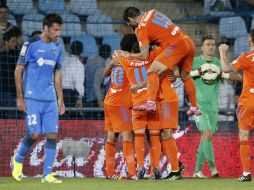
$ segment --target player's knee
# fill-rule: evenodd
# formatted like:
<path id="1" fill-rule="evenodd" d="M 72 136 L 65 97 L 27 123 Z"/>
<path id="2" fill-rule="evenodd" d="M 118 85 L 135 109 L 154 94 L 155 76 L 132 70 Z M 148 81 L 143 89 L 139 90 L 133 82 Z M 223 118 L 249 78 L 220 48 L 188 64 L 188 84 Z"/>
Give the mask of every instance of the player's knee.
<path id="1" fill-rule="evenodd" d="M 111 143 L 115 143 L 117 138 L 116 137 L 116 133 L 109 131 L 107 133 L 107 140 L 106 141 Z"/>
<path id="2" fill-rule="evenodd" d="M 152 64 L 147 71 L 148 74 L 154 72 L 158 74 L 160 74 L 166 70 L 168 69 L 167 66 L 159 62 L 156 61 L 152 63 Z"/>
<path id="3" fill-rule="evenodd" d="M 30 135 L 26 135 L 23 140 L 23 142 L 22 140 L 23 144 L 27 145 L 29 147 L 38 139 L 35 139 L 31 136 Z"/>
<path id="4" fill-rule="evenodd" d="M 172 138 L 173 138 L 173 134 L 172 129 L 163 129 L 161 133 L 161 140 L 166 140 Z"/>
<path id="5" fill-rule="evenodd" d="M 248 130 L 244 130 L 240 129 L 239 132 L 239 139 L 242 140 L 248 140 L 249 139 L 249 135 L 250 131 Z"/>
<path id="6" fill-rule="evenodd" d="M 57 139 L 57 134 L 53 133 L 49 134 L 46 134 L 46 136 L 45 134 L 46 138 L 53 139 Z"/>
<path id="7" fill-rule="evenodd" d="M 139 129 L 134 131 L 134 134 L 137 135 L 145 135 L 145 128 L 141 129 Z"/>
<path id="8" fill-rule="evenodd" d="M 212 130 L 206 130 L 202 132 L 202 139 L 205 140 L 211 140 L 212 138 Z"/>
<path id="9" fill-rule="evenodd" d="M 150 136 L 153 135 L 160 135 L 160 130 L 149 130 L 149 134 Z"/>
<path id="10" fill-rule="evenodd" d="M 134 136 L 134 135 L 133 131 L 126 131 L 121 133 L 122 135 L 123 141 L 133 142 Z"/>
<path id="11" fill-rule="evenodd" d="M 37 140 L 40 136 L 40 134 L 33 134 L 30 136 L 33 140 Z"/>

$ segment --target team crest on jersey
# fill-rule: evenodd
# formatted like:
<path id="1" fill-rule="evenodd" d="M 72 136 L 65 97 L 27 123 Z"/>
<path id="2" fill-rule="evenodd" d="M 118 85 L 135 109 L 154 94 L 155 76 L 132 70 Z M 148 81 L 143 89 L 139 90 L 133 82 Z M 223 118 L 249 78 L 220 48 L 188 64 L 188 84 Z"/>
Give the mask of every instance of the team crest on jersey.
<path id="1" fill-rule="evenodd" d="M 54 55 L 56 55 L 57 51 L 56 49 L 51 49 L 51 53 Z"/>

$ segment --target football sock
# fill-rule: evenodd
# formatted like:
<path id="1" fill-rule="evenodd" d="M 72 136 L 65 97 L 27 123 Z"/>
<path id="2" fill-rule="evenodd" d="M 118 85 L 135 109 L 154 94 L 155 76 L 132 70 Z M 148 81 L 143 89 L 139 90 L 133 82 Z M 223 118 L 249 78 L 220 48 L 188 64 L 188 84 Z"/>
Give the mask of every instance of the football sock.
<path id="1" fill-rule="evenodd" d="M 143 167 L 144 163 L 144 157 L 145 151 L 144 140 L 145 134 L 135 134 L 135 147 L 136 157 L 137 161 L 138 169 L 141 169 Z"/>
<path id="2" fill-rule="evenodd" d="M 126 161 L 128 168 L 128 175 L 131 176 L 135 176 L 136 174 L 136 168 L 135 157 L 134 148 L 134 144 L 133 142 L 123 141 L 123 151 Z"/>
<path id="3" fill-rule="evenodd" d="M 247 140 L 241 140 L 240 143 L 240 155 L 243 168 L 243 171 L 246 172 L 250 172 L 250 167 L 251 153 L 251 149 L 250 142 Z"/>
<path id="4" fill-rule="evenodd" d="M 184 88 L 189 100 L 191 104 L 191 106 L 197 107 L 196 92 L 196 90 L 194 82 L 192 78 L 190 78 L 188 79 L 183 81 L 184 83 Z"/>
<path id="5" fill-rule="evenodd" d="M 30 149 L 33 144 L 36 140 L 35 140 L 30 136 L 26 135 L 23 139 L 21 144 L 18 149 L 16 154 L 15 155 L 15 161 L 19 163 L 23 163 L 24 161 L 25 156 Z"/>
<path id="6" fill-rule="evenodd" d="M 203 140 L 203 149 L 205 157 L 206 161 L 207 160 L 210 167 L 210 169 L 215 168 L 214 153 L 212 142 L 212 140 Z"/>
<path id="7" fill-rule="evenodd" d="M 158 134 L 153 133 L 149 133 L 151 148 L 150 148 L 153 160 L 153 166 L 158 168 L 160 167 L 159 162 L 160 164 L 161 151 L 161 147 L 160 136 L 159 132 Z"/>
<path id="8" fill-rule="evenodd" d="M 107 176 L 112 176 L 115 172 L 115 159 L 116 149 L 116 145 L 114 143 L 106 142 L 105 147 L 105 156 L 106 166 L 106 170 Z"/>
<path id="9" fill-rule="evenodd" d="M 166 140 L 162 140 L 162 148 L 163 152 L 167 157 L 171 164 L 172 170 L 173 171 L 177 171 L 179 170 L 179 166 L 178 157 L 177 158 L 178 151 L 175 139 L 171 138 L 170 138 Z"/>
<path id="10" fill-rule="evenodd" d="M 51 139 L 47 138 L 46 141 L 44 149 L 45 159 L 44 157 L 43 173 L 43 177 L 44 177 L 52 172 L 52 168 L 55 160 L 56 150 L 56 139 Z"/>
<path id="11" fill-rule="evenodd" d="M 205 157 L 203 149 L 203 141 L 200 141 L 200 143 L 197 151 L 196 158 L 195 173 L 196 173 L 202 170 L 204 164 L 205 158 Z"/>
<path id="12" fill-rule="evenodd" d="M 159 78 L 157 73 L 156 72 L 152 72 L 148 74 L 147 85 L 147 100 L 153 101 L 155 102 L 159 86 Z"/>

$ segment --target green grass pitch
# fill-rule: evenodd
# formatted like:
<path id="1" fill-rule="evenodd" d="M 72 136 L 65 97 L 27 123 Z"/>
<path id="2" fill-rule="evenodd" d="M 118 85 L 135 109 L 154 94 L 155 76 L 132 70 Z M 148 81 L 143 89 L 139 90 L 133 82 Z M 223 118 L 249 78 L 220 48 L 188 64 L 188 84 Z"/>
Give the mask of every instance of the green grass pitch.
<path id="1" fill-rule="evenodd" d="M 63 179 L 63 184 L 41 184 L 40 179 L 23 179 L 22 182 L 17 182 L 10 178 L 0 178 L 0 190 L 171 190 L 233 190 L 249 190 L 254 189 L 254 181 L 248 182 L 237 182 L 236 179 L 224 179 L 220 178 L 214 179 L 200 179 L 184 178 L 178 181 L 170 181 L 162 180 L 158 181 L 152 180 L 126 181 L 127 180 L 118 181 L 99 179 L 88 178 L 80 179 Z"/>

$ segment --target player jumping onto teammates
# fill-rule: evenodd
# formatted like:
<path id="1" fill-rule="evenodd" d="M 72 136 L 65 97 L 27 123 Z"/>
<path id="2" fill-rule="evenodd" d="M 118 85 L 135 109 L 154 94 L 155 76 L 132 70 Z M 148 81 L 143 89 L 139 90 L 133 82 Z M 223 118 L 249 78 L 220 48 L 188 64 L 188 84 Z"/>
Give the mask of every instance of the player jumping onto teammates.
<path id="1" fill-rule="evenodd" d="M 165 15 L 155 9 L 142 13 L 137 8 L 133 7 L 128 7 L 124 12 L 123 18 L 127 22 L 129 26 L 136 28 L 135 32 L 139 41 L 141 52 L 139 53 L 130 53 L 122 51 L 119 51 L 119 54 L 123 56 L 130 57 L 141 60 L 147 60 L 149 57 L 149 43 L 154 42 L 160 46 L 163 50 L 161 54 L 156 58 L 148 70 L 147 88 L 147 100 L 144 104 L 133 108 L 139 110 L 143 110 L 152 111 L 156 110 L 156 106 L 155 101 L 159 86 L 159 79 L 158 75 L 167 70 L 172 70 L 175 66 L 179 67 L 181 77 L 184 83 L 185 90 L 191 103 L 190 110 L 187 112 L 190 116 L 191 114 L 200 115 L 196 100 L 196 92 L 194 83 L 192 78 L 189 77 L 189 73 L 192 68 L 192 64 L 195 52 L 195 47 L 193 42 L 191 38 L 183 33 L 178 26 L 177 26 Z"/>
<path id="2" fill-rule="evenodd" d="M 21 181 L 22 171 L 24 159 L 33 144 L 41 134 L 45 135 L 46 139 L 44 150 L 45 156 L 41 183 L 62 183 L 62 181 L 54 177 L 52 173 L 52 166 L 53 166 L 56 154 L 56 141 L 58 130 L 58 114 L 62 115 L 65 111 L 62 92 L 61 81 L 61 76 L 60 72 L 62 51 L 60 46 L 57 46 L 55 42 L 60 35 L 63 22 L 61 17 L 57 14 L 53 13 L 45 16 L 43 23 L 43 31 L 42 35 L 31 39 L 30 42 L 25 42 L 21 50 L 15 72 L 15 79 L 17 95 L 17 104 L 18 110 L 26 112 L 26 134 L 22 141 L 22 142 L 11 161 L 12 167 L 12 177 L 18 181 Z"/>
<path id="3" fill-rule="evenodd" d="M 254 28 L 250 32 L 248 40 L 250 51 L 242 54 L 235 60 L 230 64 L 227 60 L 226 53 L 229 47 L 225 44 L 220 45 L 219 49 L 222 69 L 225 72 L 236 71 L 243 70 L 243 87 L 241 95 L 239 99 L 238 107 L 236 113 L 238 120 L 239 133 L 240 145 L 240 155 L 243 168 L 243 174 L 238 180 L 243 182 L 246 181 L 251 181 L 251 143 L 249 140 L 250 130 L 254 129 L 254 100 L 253 102 L 254 96 L 254 74 L 253 76 L 254 70 Z"/>

